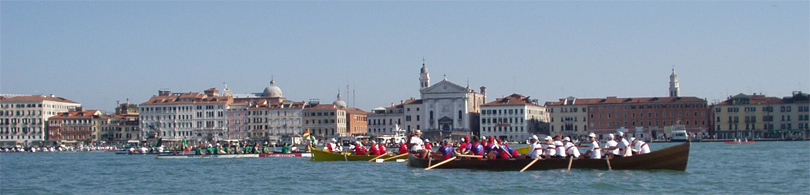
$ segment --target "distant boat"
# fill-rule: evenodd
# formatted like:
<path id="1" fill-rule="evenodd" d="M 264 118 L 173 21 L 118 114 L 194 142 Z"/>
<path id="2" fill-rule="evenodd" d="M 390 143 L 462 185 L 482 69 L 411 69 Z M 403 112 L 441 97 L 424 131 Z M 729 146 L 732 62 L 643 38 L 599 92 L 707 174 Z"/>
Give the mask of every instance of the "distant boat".
<path id="1" fill-rule="evenodd" d="M 256 158 L 260 157 L 260 154 L 221 154 L 207 155 L 185 154 L 186 155 L 180 154 L 165 154 L 167 155 L 161 154 L 156 157 L 156 158 L 161 159 L 167 159 L 188 158 Z"/>
<path id="2" fill-rule="evenodd" d="M 723 143 L 727 144 L 752 144 L 756 142 L 753 141 L 727 141 Z"/>
<path id="3" fill-rule="evenodd" d="M 672 127 L 671 125 L 672 133 L 671 141 L 676 142 L 684 142 L 689 141 L 689 138 L 686 130 L 684 125 L 673 125 Z"/>

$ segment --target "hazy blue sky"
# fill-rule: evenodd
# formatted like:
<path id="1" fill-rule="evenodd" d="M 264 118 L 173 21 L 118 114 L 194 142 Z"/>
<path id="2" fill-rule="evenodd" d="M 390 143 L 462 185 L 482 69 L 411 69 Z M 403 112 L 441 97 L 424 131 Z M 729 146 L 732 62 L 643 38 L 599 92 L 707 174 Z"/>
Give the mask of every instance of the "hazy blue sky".
<path id="1" fill-rule="evenodd" d="M 673 65 L 679 75 L 682 95 L 705 98 L 709 101 L 724 100 L 729 95 L 755 92 L 782 98 L 797 90 L 810 91 L 810 7 L 808 1 L 776 2 L 426 2 L 188 2 L 123 2 L 1 1 L 0 6 L 0 94 L 55 94 L 81 103 L 89 109 L 113 110 L 116 101 L 144 102 L 164 87 L 176 92 L 199 92 L 212 86 L 222 90 L 224 81 L 234 93 L 261 93 L 273 77 L 287 99 L 303 101 L 315 98 L 332 103 L 339 89 L 344 94 L 348 84 L 355 93 L 356 106 L 367 111 L 412 97 L 419 98 L 418 79 L 423 56 L 435 85 L 446 73 L 448 80 L 464 86 L 469 81 L 470 88 L 488 87 L 488 101 L 514 93 L 530 96 L 543 102 L 571 96 L 583 98 L 668 96 L 669 77 Z"/>

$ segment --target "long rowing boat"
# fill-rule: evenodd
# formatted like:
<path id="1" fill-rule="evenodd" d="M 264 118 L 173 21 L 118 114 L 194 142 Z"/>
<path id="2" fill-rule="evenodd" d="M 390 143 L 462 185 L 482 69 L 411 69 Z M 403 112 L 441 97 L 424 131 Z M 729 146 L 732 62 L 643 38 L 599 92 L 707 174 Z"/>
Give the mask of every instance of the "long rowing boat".
<path id="1" fill-rule="evenodd" d="M 685 171 L 687 165 L 691 142 L 684 142 L 684 143 L 659 150 L 646 154 L 627 157 L 619 157 L 610 159 L 610 165 L 607 164 L 606 159 L 576 159 L 571 162 L 571 168 L 590 169 L 594 169 L 637 170 L 645 170 L 660 169 L 681 171 Z M 467 169 L 496 170 L 520 170 L 534 160 L 532 159 L 487 160 L 465 159 L 457 159 L 435 168 L 448 169 L 458 168 Z M 538 161 L 529 168 L 531 170 L 566 169 L 569 165 L 569 159 L 545 159 Z M 408 155 L 408 165 L 414 167 L 425 168 L 442 160 L 431 160 L 419 158 L 412 155 Z"/>
<path id="2" fill-rule="evenodd" d="M 259 157 L 312 157 L 312 153 L 306 152 L 301 152 L 297 153 L 282 153 L 264 154 L 259 154 Z"/>
<path id="3" fill-rule="evenodd" d="M 315 148 L 311 148 L 312 156 L 310 160 L 313 161 L 368 161 L 378 156 L 372 155 L 354 155 L 346 152 L 340 153 L 333 153 L 320 149 Z M 389 155 L 385 155 L 377 159 L 384 159 L 395 156 L 390 154 Z M 407 155 L 405 156 L 398 157 L 394 159 L 408 159 Z"/>
<path id="4" fill-rule="evenodd" d="M 161 154 L 156 157 L 156 158 L 161 159 L 168 159 L 189 158 L 256 158 L 260 157 L 260 154 L 219 154 L 209 155 L 181 154 L 169 154 L 165 155 Z"/>

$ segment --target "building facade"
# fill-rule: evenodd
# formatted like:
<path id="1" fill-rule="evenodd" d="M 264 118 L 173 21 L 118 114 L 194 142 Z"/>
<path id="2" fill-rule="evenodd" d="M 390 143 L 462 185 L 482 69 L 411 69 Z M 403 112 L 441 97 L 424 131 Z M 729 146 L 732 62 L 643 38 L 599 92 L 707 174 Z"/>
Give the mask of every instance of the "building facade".
<path id="1" fill-rule="evenodd" d="M 167 90 L 160 90 L 158 95 L 152 97 L 147 101 L 139 105 L 140 112 L 140 127 L 142 130 L 140 137 L 142 141 L 149 138 L 161 137 L 164 141 L 180 141 L 184 139 L 200 141 L 210 141 L 223 140 L 227 139 L 227 120 L 225 113 L 229 104 L 233 102 L 232 96 L 218 96 L 218 90 L 212 88 L 200 93 L 196 92 L 180 93 L 173 93 Z"/>
<path id="2" fill-rule="evenodd" d="M 518 94 L 512 94 L 510 96 L 499 98 L 494 101 L 481 105 L 480 122 L 480 135 L 488 137 L 493 136 L 502 140 L 519 141 L 527 140 L 532 134 L 541 134 L 544 126 L 548 126 L 549 116 L 544 106 L 537 105 L 536 101 L 532 101 L 528 97 Z"/>
<path id="3" fill-rule="evenodd" d="M 46 124 L 49 118 L 63 112 L 73 111 L 80 107 L 81 104 L 61 97 L 36 95 L 30 96 L 24 96 L 4 97 L 0 95 L 0 141 L 36 142 L 41 141 L 48 140 Z"/>
<path id="4" fill-rule="evenodd" d="M 99 110 L 79 110 L 77 111 L 72 111 L 59 113 L 48 120 L 49 140 L 55 141 L 59 141 L 63 143 L 70 142 L 83 142 L 88 143 L 98 141 L 99 133 L 102 127 L 108 126 L 110 120 L 109 116 L 104 116 Z"/>
<path id="5" fill-rule="evenodd" d="M 101 125 L 99 135 L 99 141 L 104 141 L 108 143 L 119 144 L 127 143 L 130 140 L 138 140 L 140 135 L 140 126 L 138 109 L 137 105 L 131 104 L 127 101 L 126 103 L 120 103 L 114 114 L 108 116 L 109 122 L 105 125 Z"/>
<path id="6" fill-rule="evenodd" d="M 808 94 L 800 92 L 795 92 L 789 97 L 780 98 L 774 97 L 767 97 L 761 94 L 745 95 L 747 94 L 739 94 L 732 97 L 711 107 L 712 115 L 712 125 L 714 133 L 718 139 L 731 139 L 738 138 L 757 139 L 761 138 L 798 139 L 806 139 L 808 134 L 810 119 L 810 103 L 808 100 Z"/>

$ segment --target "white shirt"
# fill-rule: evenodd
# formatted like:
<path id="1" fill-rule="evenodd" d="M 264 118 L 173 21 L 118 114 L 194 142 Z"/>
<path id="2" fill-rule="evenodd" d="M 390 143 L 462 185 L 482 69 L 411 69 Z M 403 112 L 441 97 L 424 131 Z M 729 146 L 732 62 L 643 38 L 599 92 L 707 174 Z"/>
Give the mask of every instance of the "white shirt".
<path id="1" fill-rule="evenodd" d="M 324 151 L 325 150 L 329 151 L 329 145 L 331 145 L 332 151 L 329 152 L 338 152 L 339 150 L 339 149 L 335 143 L 328 143 L 327 146 L 324 147 Z"/>
<path id="2" fill-rule="evenodd" d="M 618 144 L 619 143 L 614 140 L 611 140 L 607 141 L 605 146 L 606 148 L 617 147 Z M 614 150 L 609 150 L 608 153 L 611 153 L 615 155 L 619 155 L 619 153 L 618 149 L 612 149 Z"/>
<path id="3" fill-rule="evenodd" d="M 643 141 L 636 141 L 636 143 L 634 147 L 640 154 L 645 154 L 650 153 L 650 149 L 647 143 Z"/>
<path id="4" fill-rule="evenodd" d="M 557 151 L 556 147 L 552 142 L 551 144 L 547 144 L 546 147 L 546 155 L 551 157 L 556 156 L 556 151 Z"/>
<path id="5" fill-rule="evenodd" d="M 573 156 L 574 158 L 578 158 L 580 155 L 579 149 L 572 143 L 571 142 L 567 142 L 564 147 L 567 154 Z"/>
<path id="6" fill-rule="evenodd" d="M 590 158 L 593 159 L 601 159 L 602 153 L 601 154 L 601 149 L 599 146 L 597 141 L 593 141 L 591 144 L 591 147 L 589 148 L 590 154 Z"/>
<path id="7" fill-rule="evenodd" d="M 630 147 L 632 147 L 626 139 L 622 139 L 617 146 L 619 150 L 619 155 L 626 157 L 632 156 L 632 152 L 629 152 Z"/>
<path id="8" fill-rule="evenodd" d="M 527 154 L 531 159 L 535 159 L 539 158 L 542 154 L 543 146 L 539 142 L 535 142 L 531 144 L 531 147 L 528 153 Z"/>
<path id="9" fill-rule="evenodd" d="M 553 142 L 556 148 L 556 152 L 559 156 L 566 157 L 566 153 L 564 144 L 563 143 L 563 142 L 558 140 Z"/>
<path id="10" fill-rule="evenodd" d="M 413 136 L 412 138 L 411 136 L 410 144 L 411 144 L 415 145 L 411 147 L 411 151 L 416 151 L 424 149 L 424 143 L 421 138 L 417 137 L 418 136 Z"/>

